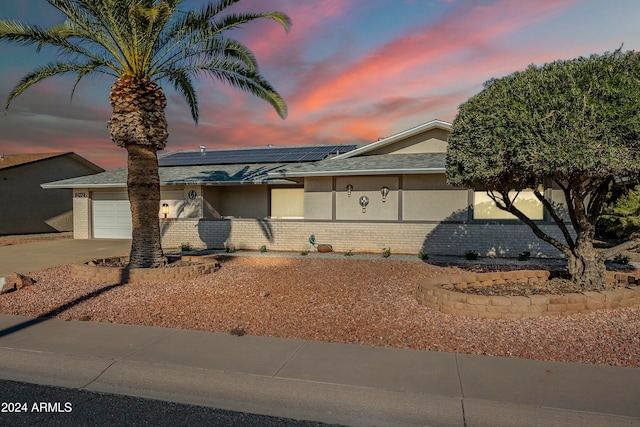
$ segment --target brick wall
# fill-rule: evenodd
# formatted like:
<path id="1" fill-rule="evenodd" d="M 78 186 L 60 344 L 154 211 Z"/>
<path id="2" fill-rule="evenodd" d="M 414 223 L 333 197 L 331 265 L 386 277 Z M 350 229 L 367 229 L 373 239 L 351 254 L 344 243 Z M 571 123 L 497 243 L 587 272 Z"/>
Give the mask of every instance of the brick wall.
<path id="1" fill-rule="evenodd" d="M 90 216 L 91 200 L 89 197 L 90 194 L 88 189 L 73 189 L 73 223 L 74 239 L 87 239 L 91 237 L 90 222 L 89 223 Z M 75 197 L 83 194 L 85 197 Z"/>
<path id="2" fill-rule="evenodd" d="M 195 248 L 223 248 L 230 245 L 238 249 L 258 250 L 263 244 L 268 250 L 301 251 L 309 249 L 308 237 L 314 234 L 318 243 L 331 244 L 337 253 L 346 251 L 379 253 L 384 248 L 390 248 L 392 253 L 416 254 L 421 251 L 433 255 L 460 255 L 469 250 L 478 251 L 482 256 L 515 257 L 524 250 L 530 251 L 532 256 L 558 257 L 559 253 L 555 248 L 534 236 L 527 226 L 520 224 L 494 224 L 414 223 L 323 221 L 252 219 L 162 219 L 161 224 L 163 247 L 176 249 L 182 243 L 188 243 Z M 542 229 L 561 239 L 560 233 L 555 226 L 543 225 Z"/>
<path id="3" fill-rule="evenodd" d="M 607 272 L 607 281 L 619 283 L 627 287 L 614 290 L 595 292 L 571 293 L 560 295 L 500 296 L 487 296 L 458 292 L 454 289 L 489 285 L 510 282 L 528 283 L 546 280 L 550 276 L 548 271 L 523 270 L 519 271 L 440 276 L 428 279 L 416 289 L 416 298 L 419 303 L 433 309 L 449 314 L 480 318 L 509 320 L 545 316 L 561 316 L 603 309 L 611 309 L 640 306 L 640 278 L 633 274 L 613 272 Z"/>

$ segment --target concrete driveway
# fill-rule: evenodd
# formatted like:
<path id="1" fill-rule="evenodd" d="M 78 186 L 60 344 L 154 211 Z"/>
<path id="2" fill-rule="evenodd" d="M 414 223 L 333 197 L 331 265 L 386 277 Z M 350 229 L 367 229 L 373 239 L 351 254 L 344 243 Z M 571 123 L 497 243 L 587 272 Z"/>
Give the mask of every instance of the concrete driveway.
<path id="1" fill-rule="evenodd" d="M 4 246 L 0 247 L 0 277 L 8 276 L 15 272 L 25 274 L 30 272 L 63 264 L 78 263 L 84 262 L 97 258 L 126 255 L 130 252 L 131 240 L 127 239 L 94 239 L 90 240 L 78 239 L 65 239 Z"/>

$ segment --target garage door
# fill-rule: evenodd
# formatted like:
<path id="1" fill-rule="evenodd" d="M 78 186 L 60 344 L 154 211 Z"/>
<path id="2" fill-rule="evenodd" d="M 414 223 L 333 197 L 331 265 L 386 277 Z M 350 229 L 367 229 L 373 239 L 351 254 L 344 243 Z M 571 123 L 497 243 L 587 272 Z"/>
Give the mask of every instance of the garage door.
<path id="1" fill-rule="evenodd" d="M 93 238 L 123 238 L 130 239 L 132 234 L 130 205 L 128 200 L 126 191 L 122 192 L 97 192 L 93 193 Z"/>

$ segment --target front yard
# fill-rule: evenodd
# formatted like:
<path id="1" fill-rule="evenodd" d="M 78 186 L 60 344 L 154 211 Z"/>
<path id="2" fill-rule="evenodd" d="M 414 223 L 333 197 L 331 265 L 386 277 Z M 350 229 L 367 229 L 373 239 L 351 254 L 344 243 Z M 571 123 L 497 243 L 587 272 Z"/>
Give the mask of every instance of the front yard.
<path id="1" fill-rule="evenodd" d="M 133 324 L 231 333 L 305 339 L 390 347 L 632 367 L 640 367 L 640 308 L 599 311 L 560 318 L 554 317 L 508 321 L 486 320 L 447 315 L 417 304 L 415 296 L 416 286 L 427 277 L 461 271 L 456 267 L 441 267 L 417 261 L 401 261 L 390 259 L 356 259 L 344 257 L 321 258 L 310 255 L 306 257 L 239 256 L 221 257 L 222 267 L 217 273 L 178 283 L 135 283 L 116 286 L 112 283 L 93 283 L 71 277 L 69 266 L 56 267 L 32 274 L 36 284 L 16 292 L 0 295 L 0 312 L 30 316 L 51 315 L 64 319 Z"/>

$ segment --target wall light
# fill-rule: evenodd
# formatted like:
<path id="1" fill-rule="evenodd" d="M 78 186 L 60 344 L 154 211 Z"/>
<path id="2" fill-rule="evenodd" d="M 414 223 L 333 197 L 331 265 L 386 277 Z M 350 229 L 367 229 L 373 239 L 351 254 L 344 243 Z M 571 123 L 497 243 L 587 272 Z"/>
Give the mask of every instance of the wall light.
<path id="1" fill-rule="evenodd" d="M 166 219 L 168 214 L 169 214 L 169 206 L 167 203 L 163 203 L 161 208 L 161 212 L 164 216 L 165 220 Z"/>
<path id="2" fill-rule="evenodd" d="M 359 200 L 359 204 L 361 205 L 363 214 L 365 211 L 366 213 L 366 207 L 369 203 L 369 198 L 366 196 L 361 196 Z"/>
<path id="3" fill-rule="evenodd" d="M 389 189 L 389 188 L 385 186 L 383 187 L 382 187 L 380 191 L 382 196 L 382 201 L 385 202 L 390 190 Z"/>
<path id="4" fill-rule="evenodd" d="M 351 193 L 353 189 L 353 185 L 349 184 L 346 187 L 348 197 L 352 196 L 351 195 Z"/>

